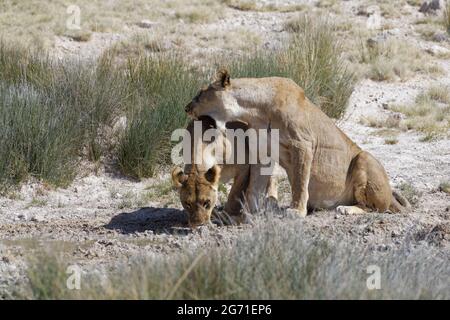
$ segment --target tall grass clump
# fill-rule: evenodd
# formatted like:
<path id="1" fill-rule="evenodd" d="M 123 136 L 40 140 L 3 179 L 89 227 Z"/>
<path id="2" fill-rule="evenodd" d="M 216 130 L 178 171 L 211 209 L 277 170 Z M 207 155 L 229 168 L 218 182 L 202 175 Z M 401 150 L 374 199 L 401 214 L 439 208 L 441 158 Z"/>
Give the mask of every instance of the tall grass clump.
<path id="1" fill-rule="evenodd" d="M 430 245 L 411 245 L 406 242 L 389 250 L 379 250 L 344 239 L 333 239 L 306 234 L 301 221 L 280 221 L 257 222 L 251 230 L 240 235 L 232 245 L 209 248 L 204 251 L 183 251 L 170 255 L 162 255 L 151 258 L 136 257 L 131 259 L 131 263 L 117 266 L 100 281 L 94 273 L 82 275 L 81 290 L 64 290 L 65 279 L 59 279 L 60 272 L 53 270 L 49 273 L 45 264 L 35 264 L 43 270 L 33 268 L 28 272 L 29 284 L 24 293 L 25 298 L 48 298 L 52 299 L 69 298 L 102 299 L 421 299 L 448 299 L 450 295 L 447 280 L 450 275 L 447 254 Z M 369 290 L 367 286 L 368 267 L 375 265 L 381 269 L 380 290 Z M 67 267 L 61 264 L 58 270 Z"/>
<path id="2" fill-rule="evenodd" d="M 0 38 L 0 80 L 9 84 L 19 84 L 24 82 L 35 85 L 45 85 L 51 82 L 53 74 L 52 67 L 56 64 L 51 61 L 47 55 L 34 50 L 28 50 L 18 45 L 8 45 Z"/>
<path id="3" fill-rule="evenodd" d="M 77 139 L 80 133 L 77 125 L 78 115 L 67 106 L 62 105 L 57 108 L 52 100 L 26 83 L 17 87 L 0 84 L 0 179 L 4 188 L 22 182 L 30 175 L 58 184 L 69 181 L 74 173 L 74 162 L 79 144 Z"/>
<path id="4" fill-rule="evenodd" d="M 262 52 L 255 52 L 230 63 L 230 67 L 233 77 L 250 77 L 281 76 L 291 78 L 305 90 L 306 96 L 322 109 L 329 117 L 340 118 L 344 113 L 355 82 L 354 74 L 348 69 L 342 57 L 343 50 L 335 35 L 333 25 L 324 18 L 313 18 L 307 15 L 302 15 L 286 24 L 286 28 L 293 34 L 290 43 L 285 47 L 278 51 L 268 53 Z"/>
<path id="5" fill-rule="evenodd" d="M 81 156 L 92 161 L 97 161 L 103 155 L 109 155 L 113 138 L 106 135 L 106 129 L 112 127 L 118 117 L 124 113 L 130 102 L 129 84 L 123 70 L 114 66 L 112 57 L 105 56 L 97 61 L 69 62 L 59 66 L 59 72 L 51 89 L 52 99 L 56 105 L 69 105 L 78 115 L 77 121 L 80 126 L 80 138 L 82 145 Z"/>
<path id="6" fill-rule="evenodd" d="M 127 88 L 126 79 L 122 79 L 119 72 L 113 68 L 107 60 L 96 62 L 56 61 L 44 54 L 40 55 L 23 49 L 12 48 L 0 42 L 0 169 L 0 185 L 4 189 L 24 181 L 31 177 L 43 180 L 55 185 L 63 185 L 70 183 L 76 172 L 78 161 L 85 156 L 92 160 L 98 159 L 103 151 L 101 146 L 108 145 L 101 136 L 105 126 L 110 126 L 120 109 L 124 108 Z"/>
<path id="7" fill-rule="evenodd" d="M 198 72 L 189 69 L 188 65 L 181 59 L 175 56 L 165 56 L 160 58 L 142 58 L 130 60 L 128 64 L 128 70 L 129 82 L 134 94 L 133 105 L 129 112 L 127 127 L 119 144 L 118 159 L 120 167 L 125 174 L 138 178 L 147 177 L 153 175 L 158 165 L 170 162 L 170 152 L 172 144 L 170 138 L 173 130 L 184 126 L 187 120 L 183 106 L 188 103 L 200 86 L 201 82 L 201 77 Z"/>
<path id="8" fill-rule="evenodd" d="M 450 35 L 450 1 L 447 0 L 445 4 L 444 3 L 443 17 L 443 21 L 444 27 L 445 27 L 448 34 Z"/>
<path id="9" fill-rule="evenodd" d="M 354 74 L 348 69 L 342 57 L 343 49 L 335 34 L 333 24 L 324 18 L 313 18 L 306 15 L 299 18 L 298 23 L 299 29 L 295 33 L 292 41 L 284 55 L 284 64 L 286 65 L 289 77 L 291 78 L 304 88 L 306 95 L 322 109 L 329 116 L 335 118 L 340 118 L 344 113 L 355 82 Z"/>

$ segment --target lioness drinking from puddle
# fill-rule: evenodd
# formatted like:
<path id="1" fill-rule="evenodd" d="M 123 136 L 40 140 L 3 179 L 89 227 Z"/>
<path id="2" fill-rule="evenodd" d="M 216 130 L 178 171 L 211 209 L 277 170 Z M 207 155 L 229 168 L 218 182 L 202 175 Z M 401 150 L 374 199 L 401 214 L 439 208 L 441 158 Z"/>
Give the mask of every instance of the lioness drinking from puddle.
<path id="1" fill-rule="evenodd" d="M 243 161 L 229 160 L 228 157 L 239 157 L 237 153 L 232 152 L 235 143 L 219 132 L 213 141 L 206 141 L 205 136 L 205 131 L 216 129 L 216 123 L 211 117 L 199 117 L 197 124 L 201 125 L 200 135 L 195 135 L 195 122 L 191 121 L 186 129 L 190 140 L 190 160 L 183 169 L 179 167 L 175 167 L 172 172 L 172 178 L 173 184 L 179 191 L 181 203 L 188 214 L 189 226 L 198 226 L 209 221 L 217 200 L 219 183 L 224 183 L 233 179 L 233 184 L 224 207 L 224 211 L 233 224 L 244 221 L 243 206 L 246 197 L 250 197 L 248 189 L 251 171 L 259 172 L 254 167 L 260 168 L 257 164 L 250 165 L 249 160 L 249 143 L 245 139 L 244 157 Z M 260 177 L 262 191 L 270 199 L 276 201 L 277 197 L 277 186 L 275 178 L 268 176 Z M 244 131 L 248 129 L 247 125 L 241 122 L 231 122 L 226 126 L 231 130 L 240 129 Z M 220 146 L 223 153 L 219 155 L 214 152 L 218 150 L 210 146 L 216 147 Z"/>
<path id="2" fill-rule="evenodd" d="M 184 109 L 192 119 L 198 119 L 203 116 L 209 116 L 215 120 L 219 129 L 224 130 L 227 122 L 240 121 L 246 123 L 251 128 L 260 129 L 269 128 L 279 130 L 279 163 L 286 170 L 292 191 L 292 201 L 289 210 L 303 217 L 307 214 L 308 209 L 329 209 L 336 208 L 341 214 L 355 214 L 370 211 L 386 212 L 384 211 L 398 212 L 409 205 L 408 201 L 398 193 L 392 191 L 387 174 L 378 160 L 358 146 L 337 127 L 333 121 L 306 97 L 303 89 L 290 79 L 277 77 L 259 78 L 243 78 L 230 80 L 229 72 L 223 69 L 217 73 L 217 79 L 208 86 L 202 89 Z M 257 189 L 263 176 L 252 175 L 247 190 Z"/>

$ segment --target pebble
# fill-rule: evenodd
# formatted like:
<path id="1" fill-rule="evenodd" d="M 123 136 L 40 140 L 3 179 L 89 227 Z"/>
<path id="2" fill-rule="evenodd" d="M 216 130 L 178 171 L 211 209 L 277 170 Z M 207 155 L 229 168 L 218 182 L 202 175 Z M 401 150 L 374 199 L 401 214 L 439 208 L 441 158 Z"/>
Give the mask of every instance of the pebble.
<path id="1" fill-rule="evenodd" d="M 147 28 L 145 29 L 151 28 L 157 25 L 159 23 L 155 22 L 154 22 L 150 20 L 144 19 L 137 23 L 137 27 L 138 26 L 141 28 Z"/>
<path id="2" fill-rule="evenodd" d="M 30 220 L 34 222 L 43 222 L 44 220 L 44 219 L 41 215 L 37 214 L 38 215 L 33 216 Z"/>
<path id="3" fill-rule="evenodd" d="M 27 220 L 28 218 L 27 214 L 26 213 L 22 213 L 17 216 L 18 220 Z"/>

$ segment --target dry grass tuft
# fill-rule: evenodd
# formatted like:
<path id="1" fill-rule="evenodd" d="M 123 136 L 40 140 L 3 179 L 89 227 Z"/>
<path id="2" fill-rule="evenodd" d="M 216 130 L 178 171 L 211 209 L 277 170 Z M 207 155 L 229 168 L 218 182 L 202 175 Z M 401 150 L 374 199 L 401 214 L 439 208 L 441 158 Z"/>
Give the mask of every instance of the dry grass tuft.
<path id="1" fill-rule="evenodd" d="M 243 11 L 268 12 L 291 12 L 302 11 L 308 8 L 308 5 L 302 4 L 279 4 L 281 5 L 275 4 L 262 4 L 257 1 L 253 0 L 222 0 L 221 2 L 227 6 L 233 9 Z"/>
<path id="2" fill-rule="evenodd" d="M 384 141 L 385 144 L 390 145 L 394 145 L 398 143 L 398 139 L 393 137 L 389 138 L 386 138 Z"/>
<path id="3" fill-rule="evenodd" d="M 443 11 L 443 24 L 448 34 L 450 35 L 450 1 L 447 0 Z"/>
<path id="4" fill-rule="evenodd" d="M 389 39 L 387 40 L 381 40 L 367 43 L 361 42 L 360 51 L 360 62 L 366 67 L 365 76 L 376 81 L 404 81 L 412 77 L 416 73 L 440 74 L 444 72 L 439 66 L 431 62 L 426 58 L 427 54 L 413 45 L 406 42 L 395 39 Z"/>
<path id="5" fill-rule="evenodd" d="M 266 212 L 266 218 L 257 218 L 251 230 L 242 234 L 233 242 L 210 248 L 205 252 L 186 249 L 174 254 L 157 255 L 150 258 L 135 257 L 125 264 L 118 264 L 112 270 L 101 272 L 85 272 L 81 279 L 81 290 L 68 290 L 66 286 L 66 267 L 70 262 L 52 254 L 40 255 L 32 261 L 26 274 L 28 279 L 24 286 L 15 290 L 17 298 L 36 299 L 242 299 L 422 299 L 450 298 L 447 280 L 449 276 L 448 257 L 431 245 L 406 242 L 389 250 L 380 251 L 346 238 L 332 239 L 307 233 L 301 220 L 290 218 L 275 218 L 280 213 Z M 374 263 L 383 271 L 382 290 L 368 290 L 366 285 L 367 277 L 366 268 Z"/>
<path id="6" fill-rule="evenodd" d="M 444 181 L 446 182 L 441 182 L 439 186 L 439 190 L 442 192 L 449 194 L 450 194 L 450 181 Z"/>
<path id="7" fill-rule="evenodd" d="M 414 104 L 412 105 L 394 105 L 390 107 L 391 110 L 405 114 L 408 118 L 404 121 L 404 125 L 409 129 L 417 130 L 425 134 L 421 139 L 422 142 L 430 141 L 436 138 L 448 136 L 448 134 L 450 127 L 450 105 L 444 105 L 440 102 L 447 102 L 448 94 L 443 91 L 441 87 L 431 87 L 428 91 L 418 95 Z"/>

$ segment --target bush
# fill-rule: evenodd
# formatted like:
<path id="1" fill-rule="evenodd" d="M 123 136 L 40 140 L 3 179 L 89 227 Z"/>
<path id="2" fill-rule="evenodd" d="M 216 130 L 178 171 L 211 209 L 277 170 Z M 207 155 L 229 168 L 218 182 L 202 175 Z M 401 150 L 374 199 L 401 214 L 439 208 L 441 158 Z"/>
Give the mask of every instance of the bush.
<path id="1" fill-rule="evenodd" d="M 46 56 L 8 47 L 0 43 L 0 142 L 0 183 L 4 188 L 21 182 L 32 176 L 57 185 L 64 185 L 70 182 L 76 172 L 76 164 L 86 150 L 90 159 L 94 160 L 99 158 L 102 152 L 100 146 L 108 144 L 101 140 L 101 129 L 111 124 L 121 108 L 124 108 L 127 86 L 119 74 L 106 59 L 94 64 L 86 62 L 82 63 L 71 61 L 55 62 Z"/>
<path id="2" fill-rule="evenodd" d="M 57 107 L 53 101 L 26 83 L 18 87 L 12 87 L 2 84 L 0 88 L 0 177 L 4 188 L 21 182 L 27 178 L 29 174 L 56 184 L 60 184 L 70 180 L 74 172 L 74 162 L 79 144 L 78 138 L 80 128 L 77 127 L 77 114 L 66 106 Z"/>
<path id="3" fill-rule="evenodd" d="M 153 175 L 156 167 L 161 164 L 170 162 L 170 153 L 172 144 L 170 140 L 171 134 L 174 129 L 183 127 L 186 123 L 187 118 L 183 108 L 191 99 L 200 86 L 201 80 L 199 73 L 189 69 L 187 65 L 178 56 L 168 56 L 156 59 L 146 58 L 129 61 L 128 67 L 129 82 L 135 95 L 133 108 L 129 112 L 129 120 L 124 134 L 119 144 L 118 159 L 120 167 L 125 174 L 138 178 L 147 177 Z"/>
<path id="4" fill-rule="evenodd" d="M 448 34 L 450 35 L 450 1 L 447 0 L 444 6 L 443 18 L 443 22 L 444 26 L 446 29 Z"/>

